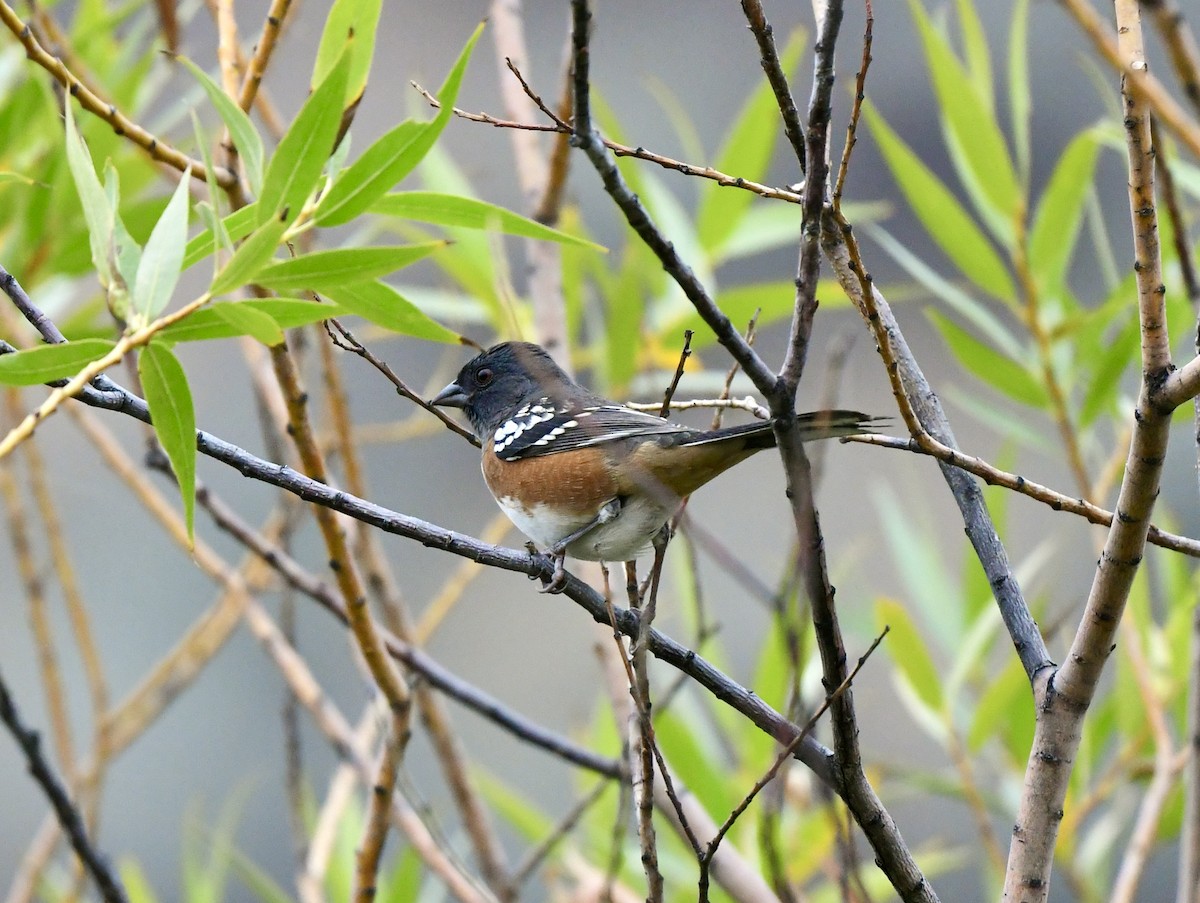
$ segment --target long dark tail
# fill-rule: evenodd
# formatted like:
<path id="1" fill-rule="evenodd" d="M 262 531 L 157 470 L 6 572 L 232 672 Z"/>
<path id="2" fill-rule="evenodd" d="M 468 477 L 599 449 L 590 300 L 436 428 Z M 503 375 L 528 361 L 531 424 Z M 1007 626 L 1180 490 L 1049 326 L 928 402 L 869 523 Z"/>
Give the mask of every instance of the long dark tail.
<path id="1" fill-rule="evenodd" d="M 797 415 L 803 442 L 872 432 L 871 424 L 888 419 L 849 410 L 824 410 Z M 717 442 L 737 436 L 745 437 L 747 448 L 759 449 L 774 447 L 776 442 L 772 421 L 768 420 L 728 427 L 705 434 L 701 437 L 681 444 L 688 445 L 700 445 Z"/>

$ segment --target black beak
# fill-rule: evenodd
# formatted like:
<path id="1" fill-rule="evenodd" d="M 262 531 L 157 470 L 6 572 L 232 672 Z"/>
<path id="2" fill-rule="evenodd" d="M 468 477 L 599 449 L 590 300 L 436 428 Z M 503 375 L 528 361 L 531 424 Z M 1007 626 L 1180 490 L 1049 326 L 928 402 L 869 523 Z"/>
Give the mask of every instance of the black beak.
<path id="1" fill-rule="evenodd" d="M 430 405 L 449 407 L 466 408 L 469 401 L 467 393 L 456 382 L 452 382 L 442 390 L 430 401 Z"/>

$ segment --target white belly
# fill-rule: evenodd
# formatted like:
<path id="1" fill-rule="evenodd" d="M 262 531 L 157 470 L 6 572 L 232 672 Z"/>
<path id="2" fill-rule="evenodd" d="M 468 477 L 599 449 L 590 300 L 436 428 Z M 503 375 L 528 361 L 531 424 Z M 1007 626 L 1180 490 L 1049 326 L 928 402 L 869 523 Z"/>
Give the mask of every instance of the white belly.
<path id="1" fill-rule="evenodd" d="M 677 502 L 668 506 L 645 499 L 626 501 L 614 520 L 598 525 L 568 546 L 567 553 L 576 559 L 620 562 L 632 560 L 649 550 L 653 538 L 674 511 Z M 592 521 L 598 512 L 575 518 L 565 518 L 540 505 L 528 510 L 510 498 L 499 498 L 497 503 L 518 529 L 542 549 L 547 549 Z"/>

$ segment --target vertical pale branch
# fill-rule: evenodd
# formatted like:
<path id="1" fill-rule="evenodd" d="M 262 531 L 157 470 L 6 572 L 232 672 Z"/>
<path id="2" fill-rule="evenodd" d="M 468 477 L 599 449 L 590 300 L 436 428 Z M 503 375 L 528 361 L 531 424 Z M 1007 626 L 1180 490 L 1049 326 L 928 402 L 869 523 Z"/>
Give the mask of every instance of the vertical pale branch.
<path id="1" fill-rule="evenodd" d="M 1146 542 L 1150 515 L 1158 492 L 1169 427 L 1169 414 L 1158 409 L 1153 396 L 1171 369 L 1166 321 L 1154 191 L 1154 159 L 1150 129 L 1150 109 L 1143 90 L 1132 84 L 1147 75 L 1137 0 L 1117 0 L 1115 5 L 1122 77 L 1122 93 L 1129 168 L 1129 194 L 1132 222 L 1141 342 L 1142 383 L 1136 407 L 1133 435 L 1114 519 L 1101 556 L 1080 624 L 1064 664 L 1056 671 L 1043 672 L 1035 684 L 1038 718 L 1010 851 L 1003 898 L 1036 903 L 1047 899 L 1054 848 L 1072 766 L 1081 740 L 1081 725 L 1109 655 Z"/>

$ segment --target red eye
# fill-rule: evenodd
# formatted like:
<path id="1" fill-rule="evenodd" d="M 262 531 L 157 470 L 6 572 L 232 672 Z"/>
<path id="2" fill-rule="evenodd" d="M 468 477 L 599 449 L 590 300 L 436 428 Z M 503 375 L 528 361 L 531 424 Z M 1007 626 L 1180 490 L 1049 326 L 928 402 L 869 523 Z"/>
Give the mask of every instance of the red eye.
<path id="1" fill-rule="evenodd" d="M 479 386 L 487 386 L 492 380 L 494 375 L 492 369 L 485 367 L 476 371 L 475 376 L 476 381 Z"/>

